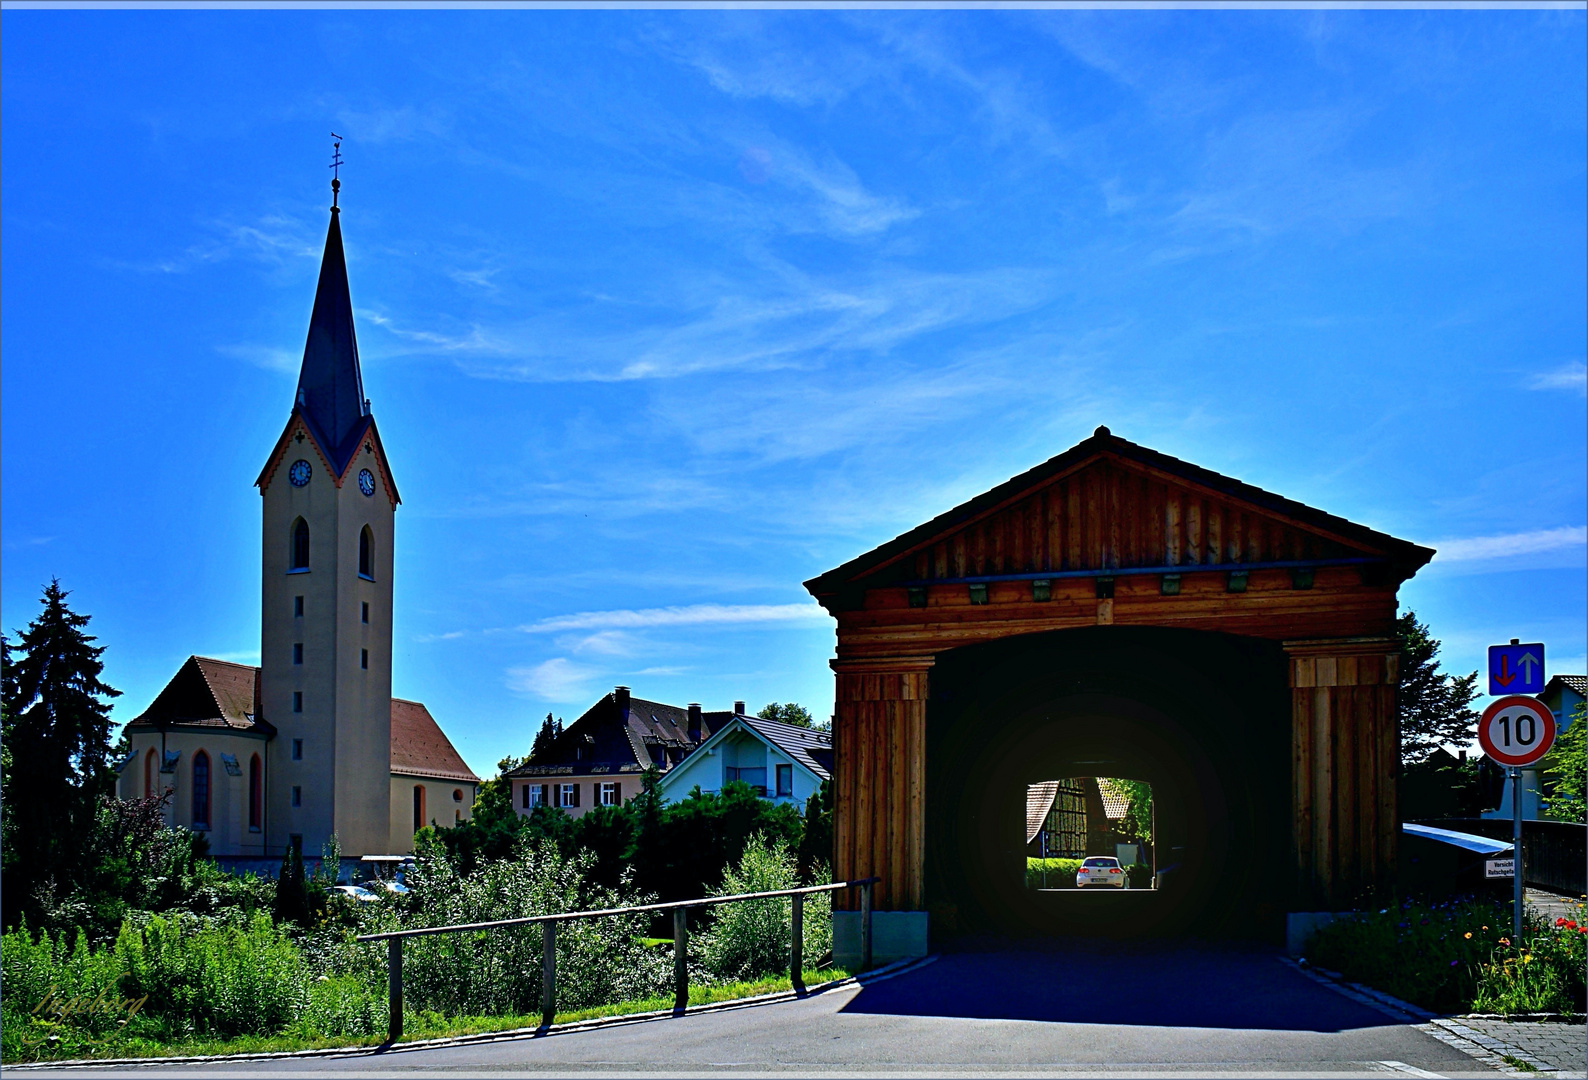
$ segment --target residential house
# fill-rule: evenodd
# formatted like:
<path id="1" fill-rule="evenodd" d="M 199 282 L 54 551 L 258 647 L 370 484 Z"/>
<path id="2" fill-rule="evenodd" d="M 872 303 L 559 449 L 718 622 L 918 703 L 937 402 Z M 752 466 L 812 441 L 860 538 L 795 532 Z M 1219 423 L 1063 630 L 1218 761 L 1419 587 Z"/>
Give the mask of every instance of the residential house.
<path id="1" fill-rule="evenodd" d="M 832 736 L 829 731 L 807 728 L 743 714 L 741 708 L 678 766 L 664 775 L 659 788 L 665 802 L 677 802 L 697 787 L 704 793 L 719 793 L 726 784 L 736 780 L 747 784 L 764 799 L 791 804 L 802 813 L 808 800 L 831 775 L 833 764 Z"/>
<path id="2" fill-rule="evenodd" d="M 559 808 L 577 818 L 596 806 L 622 804 L 641 792 L 645 770 L 655 767 L 664 778 L 735 715 L 744 712 L 744 702 L 735 702 L 733 711 L 705 712 L 694 702 L 683 708 L 633 697 L 628 686 L 617 686 L 562 731 L 553 744 L 504 776 L 511 782 L 513 807 L 522 816 L 543 805 Z"/>

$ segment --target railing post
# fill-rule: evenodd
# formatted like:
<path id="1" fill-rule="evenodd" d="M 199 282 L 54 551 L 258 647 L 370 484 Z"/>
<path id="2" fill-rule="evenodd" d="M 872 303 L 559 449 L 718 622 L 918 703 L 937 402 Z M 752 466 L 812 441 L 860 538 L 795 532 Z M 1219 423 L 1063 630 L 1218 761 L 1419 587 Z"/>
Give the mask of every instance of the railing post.
<path id="1" fill-rule="evenodd" d="M 868 881 L 861 888 L 861 924 L 860 929 L 861 943 L 861 956 L 860 971 L 869 970 L 872 964 L 872 883 Z"/>
<path id="2" fill-rule="evenodd" d="M 803 978 L 803 894 L 796 893 L 792 896 L 791 923 L 791 986 L 796 994 L 804 995 L 805 989 Z"/>
<path id="3" fill-rule="evenodd" d="M 388 996 L 389 1000 L 388 1033 L 388 1043 L 396 1043 L 401 1039 L 403 1032 L 403 1011 L 402 966 L 403 945 L 401 937 L 394 936 L 387 939 L 388 949 Z"/>
<path id="4" fill-rule="evenodd" d="M 553 1023 L 555 1014 L 556 994 L 556 920 L 549 920 L 542 923 L 543 941 L 542 1028 L 549 1028 Z"/>
<path id="5" fill-rule="evenodd" d="M 675 1013 L 681 1013 L 686 1009 L 688 1001 L 688 942 L 687 909 L 681 907 L 674 910 L 674 949 Z"/>

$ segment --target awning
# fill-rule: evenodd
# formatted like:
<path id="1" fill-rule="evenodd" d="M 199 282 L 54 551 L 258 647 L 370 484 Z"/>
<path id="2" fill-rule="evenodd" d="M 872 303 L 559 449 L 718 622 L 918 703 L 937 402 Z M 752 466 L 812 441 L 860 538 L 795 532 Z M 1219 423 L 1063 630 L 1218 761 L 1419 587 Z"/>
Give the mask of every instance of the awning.
<path id="1" fill-rule="evenodd" d="M 1476 835 L 1411 823 L 1402 824 L 1403 833 L 1448 844 L 1481 854 L 1490 855 L 1510 854 L 1512 850 L 1511 843 Z"/>

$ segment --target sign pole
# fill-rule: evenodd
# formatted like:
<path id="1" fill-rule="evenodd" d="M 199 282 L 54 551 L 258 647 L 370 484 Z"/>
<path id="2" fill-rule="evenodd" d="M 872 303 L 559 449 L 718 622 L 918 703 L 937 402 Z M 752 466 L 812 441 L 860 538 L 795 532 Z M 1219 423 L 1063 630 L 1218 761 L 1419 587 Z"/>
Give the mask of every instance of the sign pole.
<path id="1" fill-rule="evenodd" d="M 1523 874 L 1521 784 L 1522 769 L 1513 765 L 1509 770 L 1512 790 L 1513 818 L 1513 947 L 1520 949 L 1522 944 L 1524 879 Z"/>

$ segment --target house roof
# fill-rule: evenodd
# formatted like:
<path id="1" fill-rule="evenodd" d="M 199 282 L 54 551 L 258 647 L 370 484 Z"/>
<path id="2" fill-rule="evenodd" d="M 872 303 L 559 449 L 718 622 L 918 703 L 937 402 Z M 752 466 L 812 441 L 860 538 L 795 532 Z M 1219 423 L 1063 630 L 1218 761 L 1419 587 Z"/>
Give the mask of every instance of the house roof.
<path id="1" fill-rule="evenodd" d="M 739 715 L 734 718 L 755 731 L 791 758 L 803 765 L 821 780 L 831 779 L 833 763 L 832 734 L 828 731 L 798 726 L 754 716 Z"/>
<path id="2" fill-rule="evenodd" d="M 1544 689 L 1538 696 L 1541 698 L 1548 695 L 1559 685 L 1573 692 L 1582 697 L 1588 698 L 1588 676 L 1578 675 L 1556 675 L 1551 678 Z"/>
<path id="3" fill-rule="evenodd" d="M 1042 829 L 1045 820 L 1051 810 L 1060 786 L 1059 781 L 1049 781 L 1028 786 L 1026 805 L 1026 843 L 1031 843 Z"/>
<path id="4" fill-rule="evenodd" d="M 613 690 L 595 702 L 546 749 L 506 775 L 524 777 L 610 773 L 638 773 L 654 767 L 664 773 L 678 764 L 733 716 L 729 711 L 702 711 L 699 730 L 691 733 L 689 709 L 633 697 L 624 690 Z"/>
<path id="5" fill-rule="evenodd" d="M 314 303 L 311 315 L 295 401 L 316 440 L 332 460 L 333 471 L 339 475 L 356 451 L 368 411 L 364 397 L 338 209 L 332 208 Z"/>
<path id="6" fill-rule="evenodd" d="M 395 774 L 479 783 L 479 778 L 471 771 L 423 704 L 393 697 L 391 705 L 390 746 L 390 771 Z"/>
<path id="7" fill-rule="evenodd" d="M 1115 436 L 1105 427 L 1098 427 L 1092 436 L 1028 471 L 1014 477 L 851 560 L 803 583 L 819 599 L 832 597 L 845 589 L 887 583 L 885 571 L 937 540 L 998 511 L 1031 492 L 1095 462 L 1107 460 L 1191 486 L 1261 510 L 1278 519 L 1390 563 L 1405 577 L 1432 559 L 1434 551 Z"/>
<path id="8" fill-rule="evenodd" d="M 263 718 L 259 703 L 258 668 L 207 657 L 190 656 L 143 713 L 127 724 L 128 729 L 172 727 L 201 727 L 225 729 L 271 737 L 276 730 Z"/>
<path id="9" fill-rule="evenodd" d="M 1113 784 L 1108 778 L 1097 778 L 1097 785 L 1106 817 L 1110 822 L 1122 820 L 1129 808 L 1129 793 Z"/>

